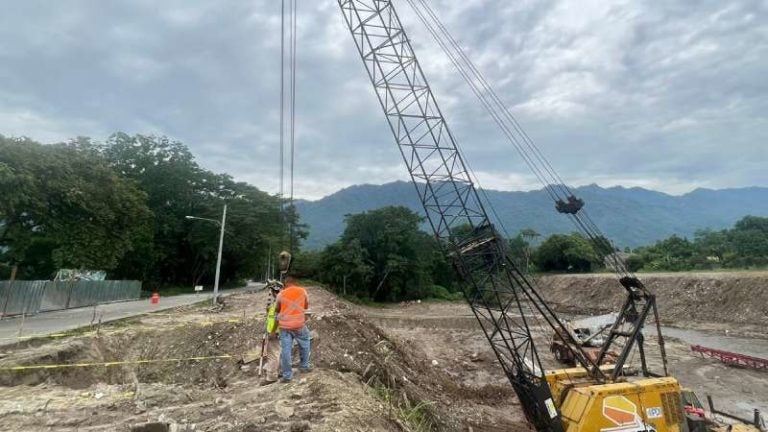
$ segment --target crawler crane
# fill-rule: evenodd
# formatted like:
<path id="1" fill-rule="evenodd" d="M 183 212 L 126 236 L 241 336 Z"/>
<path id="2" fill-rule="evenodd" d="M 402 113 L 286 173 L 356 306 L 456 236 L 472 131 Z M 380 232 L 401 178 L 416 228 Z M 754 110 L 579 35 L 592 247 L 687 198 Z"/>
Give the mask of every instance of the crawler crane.
<path id="1" fill-rule="evenodd" d="M 424 209 L 428 222 L 447 255 L 451 257 L 465 296 L 517 397 L 528 421 L 537 431 L 650 431 L 667 432 L 688 431 L 680 383 L 668 375 L 660 329 L 657 338 L 662 360 L 662 373 L 652 373 L 646 360 L 642 329 L 651 313 L 658 328 L 658 314 L 654 295 L 635 277 L 615 263 L 627 298 L 597 357 L 587 355 L 526 275 L 507 255 L 505 240 L 494 226 L 471 173 L 436 101 L 393 4 L 391 0 L 337 0 L 343 15 Z M 542 364 L 540 348 L 535 344 L 532 329 L 539 325 L 545 325 L 562 335 L 578 367 L 546 371 Z M 582 226 L 598 246 L 610 245 L 583 213 L 584 203 L 561 185 L 553 186 L 556 209 Z M 634 349 L 640 353 L 641 372 L 639 377 L 625 377 L 624 366 Z M 614 365 L 602 365 L 605 356 L 615 348 L 620 355 Z"/>

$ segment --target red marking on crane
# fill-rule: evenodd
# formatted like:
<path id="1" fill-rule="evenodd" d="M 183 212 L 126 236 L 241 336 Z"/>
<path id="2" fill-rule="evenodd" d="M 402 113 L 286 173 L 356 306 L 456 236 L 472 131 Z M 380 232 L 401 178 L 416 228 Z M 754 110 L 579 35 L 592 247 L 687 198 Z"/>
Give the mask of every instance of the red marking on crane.
<path id="1" fill-rule="evenodd" d="M 737 353 L 705 347 L 698 345 L 692 345 L 691 347 L 692 351 L 702 354 L 702 356 L 706 356 L 717 359 L 726 364 L 731 365 L 746 367 L 757 369 L 768 369 L 768 359 L 765 359 Z"/>

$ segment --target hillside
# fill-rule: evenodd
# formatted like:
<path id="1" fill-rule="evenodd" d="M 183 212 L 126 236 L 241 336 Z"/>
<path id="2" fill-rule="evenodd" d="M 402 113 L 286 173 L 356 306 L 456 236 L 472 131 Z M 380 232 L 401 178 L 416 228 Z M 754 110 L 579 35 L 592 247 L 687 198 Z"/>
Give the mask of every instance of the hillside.
<path id="1" fill-rule="evenodd" d="M 594 185 L 576 188 L 577 195 L 586 200 L 588 212 L 605 233 L 620 247 L 645 245 L 674 234 L 691 237 L 697 229 L 725 229 L 745 215 L 768 216 L 768 188 L 756 187 L 716 190 L 698 189 L 679 197 L 647 189 L 618 187 L 604 188 Z M 297 205 L 302 221 L 310 226 L 310 234 L 305 246 L 310 249 L 319 248 L 335 240 L 344 229 L 344 215 L 362 212 L 390 205 L 405 205 L 422 215 L 422 210 L 411 183 L 395 182 L 382 185 L 355 185 L 316 201 L 299 201 Z M 488 190 L 487 194 L 508 232 L 512 235 L 522 228 L 532 228 L 544 235 L 573 231 L 574 227 L 566 218 L 556 212 L 545 191 L 513 192 Z"/>

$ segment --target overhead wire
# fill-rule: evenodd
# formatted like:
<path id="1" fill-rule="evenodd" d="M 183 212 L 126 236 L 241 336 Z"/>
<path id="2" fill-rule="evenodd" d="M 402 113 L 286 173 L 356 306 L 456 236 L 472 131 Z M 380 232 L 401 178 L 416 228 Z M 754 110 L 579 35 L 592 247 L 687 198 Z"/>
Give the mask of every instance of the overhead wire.
<path id="1" fill-rule="evenodd" d="M 517 144 L 521 141 L 531 150 L 534 157 L 538 160 L 538 164 L 534 163 L 537 170 L 546 174 L 549 176 L 545 186 L 565 186 L 563 182 L 534 143 L 511 114 L 506 106 L 501 100 L 482 74 L 448 30 L 434 11 L 425 0 L 419 0 L 421 5 L 439 30 L 441 37 L 454 49 L 454 55 L 461 61 L 462 67 L 469 70 L 469 75 L 473 75 L 479 85 L 482 89 L 490 98 L 489 105 L 494 106 L 495 114 L 506 119 L 512 125 L 512 129 L 517 132 L 519 136 L 512 134 L 513 138 Z M 526 154 L 527 159 L 531 156 Z M 504 126 L 509 129 L 509 125 Z"/>
<path id="2" fill-rule="evenodd" d="M 566 200 L 575 195 L 515 118 L 484 76 L 449 31 L 426 0 L 407 0 L 419 19 L 441 48 L 488 113 L 520 155 L 555 203 Z M 615 253 L 615 249 L 608 239 L 604 236 L 587 212 L 583 208 L 571 216 L 575 224 L 604 254 L 617 274 L 624 276 L 631 274 Z M 490 206 L 496 217 L 495 210 L 491 204 Z M 487 195 L 483 190 L 484 197 L 488 200 Z"/>
<path id="3" fill-rule="evenodd" d="M 549 175 L 555 186 L 559 187 L 568 195 L 572 195 L 572 192 L 547 159 L 512 114 L 485 77 L 471 60 L 458 42 L 448 30 L 434 11 L 425 0 L 419 0 L 439 27 L 459 55 L 474 74 L 496 104 L 499 109 L 520 135 L 523 141 L 533 153 L 543 168 Z"/>
<path id="4" fill-rule="evenodd" d="M 286 224 L 283 243 L 291 253 L 294 248 L 295 213 L 294 204 L 294 183 L 296 128 L 296 88 L 297 54 L 297 0 L 286 0 L 281 0 L 281 15 L 280 72 L 280 129 L 279 170 L 279 191 L 278 195 L 283 222 Z M 288 192 L 286 200 L 286 177 L 288 181 Z M 286 164 L 289 170 L 286 176 Z"/>
<path id="5" fill-rule="evenodd" d="M 293 253 L 294 249 L 295 210 L 294 205 L 294 178 L 295 156 L 296 104 L 296 83 L 297 61 L 297 0 L 292 0 L 291 29 L 291 107 L 290 134 L 290 164 L 289 168 L 290 176 L 290 187 L 289 208 L 291 212 L 289 223 L 289 251 Z"/>
<path id="6" fill-rule="evenodd" d="M 284 193 L 284 160 L 285 146 L 284 142 L 285 124 L 285 83 L 284 85 L 285 77 L 285 0 L 281 0 L 281 44 L 280 67 L 280 119 L 279 162 L 279 195 L 281 210 L 283 213 L 284 207 L 283 199 Z"/>
<path id="7" fill-rule="evenodd" d="M 467 55 L 464 50 L 448 30 L 426 0 L 407 0 L 419 19 L 441 48 L 488 113 L 531 170 L 561 212 L 560 205 L 567 201 L 578 200 L 562 178 L 512 114 L 485 77 Z M 607 266 L 622 278 L 630 277 L 636 279 L 624 261 L 618 256 L 616 248 L 602 232 L 589 214 L 583 207 L 583 200 L 580 206 L 572 211 L 563 211 L 573 222 L 578 229 L 588 237 Z M 497 220 L 501 221 L 484 190 L 482 192 Z M 648 295 L 651 294 L 640 284 L 639 288 Z M 537 319 L 535 324 L 542 325 Z"/>
<path id="8" fill-rule="evenodd" d="M 416 7 L 412 0 L 408 1 L 427 29 L 440 44 L 444 47 L 444 51 L 460 73 L 473 90 L 481 103 L 486 104 L 487 102 L 482 96 L 479 91 L 472 82 L 447 48 L 443 45 L 441 40 L 434 29 L 429 22 Z M 487 205 L 490 209 L 500 227 L 507 237 L 510 237 L 499 215 L 488 196 L 486 191 L 481 185 L 479 179 L 471 167 L 467 159 L 457 145 L 456 150 L 460 155 L 468 171 L 468 174 L 473 182 L 477 185 L 477 189 L 483 197 Z M 504 130 L 505 127 L 502 120 L 492 115 L 498 126 Z M 536 175 L 535 165 L 529 165 L 534 173 Z"/>
<path id="9" fill-rule="evenodd" d="M 420 10 L 416 7 L 413 0 L 408 0 L 414 10 L 427 30 L 432 34 L 435 39 L 443 48 L 446 54 L 460 73 L 465 79 L 482 104 L 486 107 L 491 115 L 503 131 L 508 134 L 511 141 L 516 144 L 514 136 L 487 99 L 483 96 L 481 91 L 472 80 L 468 78 L 468 73 L 461 65 L 453 54 L 446 47 L 444 41 L 440 38 L 435 29 Z M 527 307 L 522 308 L 530 312 L 529 316 L 532 320 L 533 326 L 537 327 L 542 334 L 544 334 L 544 318 L 535 312 L 534 307 L 529 301 L 523 301 Z M 527 154 L 521 150 L 521 154 L 537 176 L 543 176 L 541 170 L 529 159 Z M 496 219 L 501 223 L 501 220 L 496 212 L 495 208 L 483 189 L 480 189 Z M 541 366 L 541 361 L 538 355 L 531 352 L 532 360 Z M 556 193 L 549 188 L 546 188 L 547 192 Z M 502 223 L 501 228 L 507 233 Z M 462 155 L 462 157 L 466 162 L 466 158 Z M 471 172 L 471 167 L 467 167 Z M 557 197 L 550 195 L 555 199 Z M 475 180 L 479 184 L 479 180 Z"/>

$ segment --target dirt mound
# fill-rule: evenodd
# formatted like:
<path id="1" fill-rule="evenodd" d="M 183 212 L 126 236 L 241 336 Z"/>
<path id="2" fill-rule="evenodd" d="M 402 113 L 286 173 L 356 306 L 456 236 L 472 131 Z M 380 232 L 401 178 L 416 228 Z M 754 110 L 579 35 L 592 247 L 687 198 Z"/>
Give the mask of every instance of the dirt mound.
<path id="1" fill-rule="evenodd" d="M 446 367 L 435 367 L 430 358 L 424 355 L 419 348 L 412 343 L 394 338 L 388 332 L 373 324 L 362 313 L 353 315 L 329 317 L 313 324 L 314 328 L 327 337 L 319 344 L 317 365 L 331 369 L 354 372 L 387 406 L 393 416 L 403 423 L 409 423 L 418 430 L 465 431 L 468 421 L 462 414 L 466 412 L 464 408 L 488 407 L 506 403 L 510 405 L 517 402 L 509 387 L 491 385 L 467 386 L 458 381 Z M 494 425 L 499 420 L 490 415 L 485 421 L 473 425 L 473 430 L 483 431 L 498 430 L 514 431 L 521 427 L 521 421 Z"/>
<path id="2" fill-rule="evenodd" d="M 255 364 L 243 366 L 234 361 L 244 353 L 259 349 L 263 326 L 265 293 L 230 297 L 225 312 L 213 315 L 201 308 L 147 316 L 129 323 L 104 326 L 98 336 L 87 335 L 43 342 L 23 343 L 0 356 L 0 366 L 117 362 L 135 359 L 181 359 L 227 355 L 233 358 L 198 361 L 174 360 L 162 363 L 0 371 L 0 417 L 10 430 L 143 430 L 173 425 L 172 430 L 239 431 L 271 430 L 280 431 L 465 431 L 471 426 L 475 432 L 527 430 L 513 406 L 516 400 L 507 386 L 459 379 L 461 366 L 440 358 L 441 367 L 436 367 L 430 354 L 417 342 L 374 324 L 362 309 L 342 301 L 321 289 L 308 289 L 316 313 L 309 325 L 313 332 L 313 373 L 296 375 L 293 384 L 265 384 L 257 375 Z M 272 355 L 279 348 L 272 342 Z"/>
<path id="3" fill-rule="evenodd" d="M 768 324 L 768 272 L 735 272 L 733 273 L 688 273 L 640 274 L 640 278 L 657 297 L 662 321 L 671 324 L 683 324 L 688 321 L 707 323 L 714 322 L 759 325 Z M 625 298 L 625 291 L 618 283 L 614 275 L 592 274 L 588 275 L 562 275 L 541 277 L 537 283 L 546 299 L 555 304 L 561 309 L 578 313 L 603 313 L 620 308 Z"/>
<path id="4" fill-rule="evenodd" d="M 66 340 L 62 342 L 29 347 L 16 352 L 13 356 L 0 360 L 0 366 L 23 366 L 119 362 L 140 359 L 167 359 L 171 361 L 148 365 L 122 364 L 107 366 L 36 369 L 0 372 L 0 385 L 5 386 L 52 383 L 80 390 L 96 383 L 118 384 L 137 383 L 188 384 L 202 386 L 225 387 L 228 378 L 237 371 L 237 365 L 229 359 L 215 359 L 203 361 L 172 361 L 178 359 L 224 356 L 241 351 L 255 345 L 252 335 L 257 333 L 257 323 L 230 324 L 225 322 L 206 327 L 192 326 L 175 326 L 169 329 L 119 331 L 100 337 L 83 337 Z"/>

